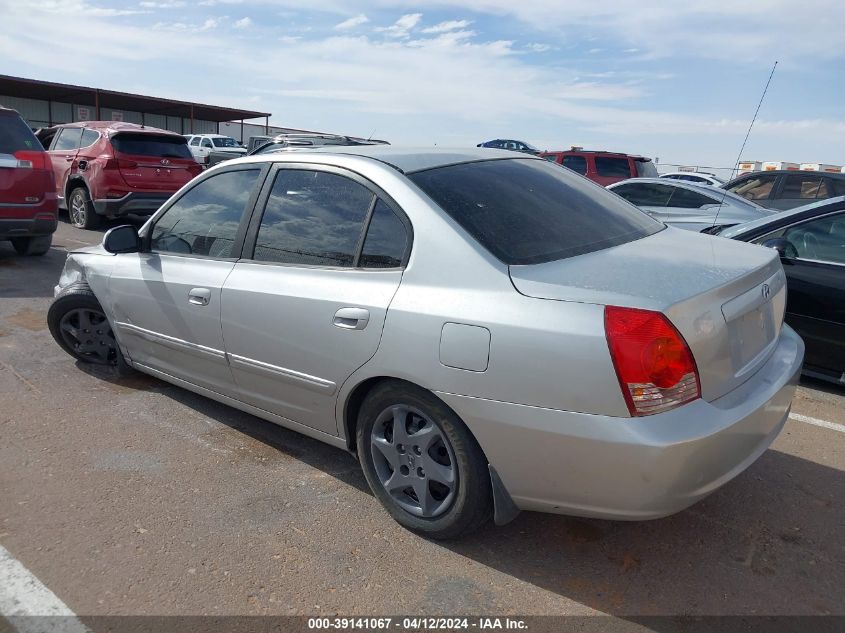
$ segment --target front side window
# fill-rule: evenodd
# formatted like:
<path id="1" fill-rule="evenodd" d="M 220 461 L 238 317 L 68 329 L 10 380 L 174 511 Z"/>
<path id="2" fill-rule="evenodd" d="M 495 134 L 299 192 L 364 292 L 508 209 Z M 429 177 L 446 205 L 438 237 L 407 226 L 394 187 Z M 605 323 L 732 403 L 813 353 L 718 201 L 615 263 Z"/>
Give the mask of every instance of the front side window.
<path id="1" fill-rule="evenodd" d="M 281 169 L 277 174 L 263 214 L 257 236 L 253 260 L 292 264 L 352 267 L 364 222 L 375 197 L 369 189 L 351 179 L 330 172 L 286 169 Z"/>
<path id="2" fill-rule="evenodd" d="M 699 209 L 707 205 L 719 204 L 719 201 L 711 198 L 703 194 L 680 187 L 675 187 L 667 206 L 676 208 L 695 209 Z"/>
<path id="3" fill-rule="evenodd" d="M 364 268 L 394 268 L 402 266 L 403 260 L 408 244 L 408 233 L 404 223 L 391 209 L 386 203 L 379 199 L 374 208 L 367 232 L 358 266 Z"/>
<path id="4" fill-rule="evenodd" d="M 63 151 L 76 150 L 79 146 L 80 141 L 82 134 L 82 128 L 63 128 L 59 134 L 52 149 L 54 151 Z"/>
<path id="5" fill-rule="evenodd" d="M 669 185 L 664 185 L 656 183 L 632 183 L 634 182 L 613 188 L 612 191 L 636 206 L 661 207 L 667 206 L 675 188 Z"/>
<path id="6" fill-rule="evenodd" d="M 190 141 L 190 145 L 193 146 L 199 146 L 200 144 L 200 137 L 192 137 Z"/>
<path id="7" fill-rule="evenodd" d="M 260 173 L 260 169 L 252 169 L 219 173 L 197 184 L 174 203 L 167 210 L 156 222 L 151 232 L 151 248 L 154 252 L 227 258 L 236 256 L 235 239 L 248 202 L 254 190 Z"/>
<path id="8" fill-rule="evenodd" d="M 758 244 L 774 238 L 784 238 L 794 249 L 790 255 L 798 258 L 845 265 L 845 212 L 833 215 L 817 218 L 773 232 L 755 240 Z"/>
<path id="9" fill-rule="evenodd" d="M 799 174 L 786 176 L 780 197 L 786 199 L 803 199 L 810 200 L 818 198 L 823 199 L 830 197 L 825 179 L 819 176 Z"/>
<path id="10" fill-rule="evenodd" d="M 594 156 L 596 171 L 599 176 L 619 178 L 627 178 L 631 176 L 629 164 L 627 158 L 610 157 L 602 156 Z"/>
<path id="11" fill-rule="evenodd" d="M 768 199 L 775 183 L 777 178 L 777 175 L 755 175 L 740 181 L 731 186 L 727 190 L 749 200 L 761 200 Z"/>
<path id="12" fill-rule="evenodd" d="M 202 141 L 202 147 L 207 148 L 212 148 L 212 144 L 210 140 L 207 138 L 203 138 Z"/>
<path id="13" fill-rule="evenodd" d="M 501 261 L 510 265 L 541 263 L 596 251 L 645 237 L 665 228 L 663 224 L 638 211 L 608 191 L 546 161 L 527 158 L 478 161 L 441 167 L 410 173 L 408 177 L 480 244 Z"/>
<path id="14" fill-rule="evenodd" d="M 564 156 L 562 165 L 582 175 L 586 175 L 587 171 L 587 159 L 583 156 L 572 155 L 574 156 Z"/>

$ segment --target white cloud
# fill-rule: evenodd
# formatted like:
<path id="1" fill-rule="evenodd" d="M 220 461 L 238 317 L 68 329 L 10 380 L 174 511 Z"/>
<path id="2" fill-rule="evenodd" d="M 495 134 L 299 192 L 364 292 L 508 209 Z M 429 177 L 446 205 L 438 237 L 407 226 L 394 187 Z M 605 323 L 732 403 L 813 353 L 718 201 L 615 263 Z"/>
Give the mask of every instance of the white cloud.
<path id="1" fill-rule="evenodd" d="M 461 30 L 465 29 L 473 23 L 468 20 L 451 20 L 442 22 L 430 27 L 424 28 L 421 31 L 422 33 L 435 34 L 456 30 Z"/>
<path id="2" fill-rule="evenodd" d="M 144 1 L 139 3 L 140 6 L 144 8 L 167 9 L 178 8 L 184 7 L 187 3 L 183 0 L 172 0 L 168 1 L 157 2 L 153 1 Z"/>
<path id="3" fill-rule="evenodd" d="M 365 14 L 362 13 L 357 15 L 335 25 L 333 29 L 340 30 L 348 30 L 364 24 L 370 21 Z"/>
<path id="4" fill-rule="evenodd" d="M 538 43 L 530 43 L 526 45 L 526 48 L 534 52 L 540 53 L 549 51 L 552 47 L 550 45 Z"/>
<path id="5" fill-rule="evenodd" d="M 253 24 L 253 22 L 249 16 L 237 20 L 233 23 L 233 27 L 237 29 L 246 29 L 250 28 Z"/>
<path id="6" fill-rule="evenodd" d="M 410 31 L 418 24 L 422 17 L 421 13 L 402 15 L 394 24 L 388 27 L 381 27 L 374 29 L 378 32 L 382 32 L 390 37 L 400 39 L 409 37 Z"/>

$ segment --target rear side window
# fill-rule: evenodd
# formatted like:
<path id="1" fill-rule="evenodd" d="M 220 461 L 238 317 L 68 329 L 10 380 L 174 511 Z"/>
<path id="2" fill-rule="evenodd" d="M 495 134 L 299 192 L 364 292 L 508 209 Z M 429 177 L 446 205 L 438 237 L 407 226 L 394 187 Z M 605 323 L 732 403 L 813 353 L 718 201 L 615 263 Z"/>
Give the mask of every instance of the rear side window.
<path id="1" fill-rule="evenodd" d="M 68 151 L 78 149 L 82 133 L 82 128 L 62 128 L 51 149 L 54 151 Z"/>
<path id="2" fill-rule="evenodd" d="M 541 160 L 523 159 L 508 159 L 466 163 L 427 170 L 409 174 L 409 178 L 476 240 L 500 260 L 509 265 L 541 263 L 592 252 L 645 237 L 663 229 L 664 225 L 652 219 L 601 187 Z"/>
<path id="3" fill-rule="evenodd" d="M 823 199 L 830 197 L 825 179 L 820 176 L 798 175 L 788 175 L 785 179 L 782 191 L 779 197 L 786 199 L 814 199 L 818 198 Z"/>
<path id="4" fill-rule="evenodd" d="M 624 158 L 600 156 L 595 156 L 594 159 L 597 173 L 599 176 L 621 178 L 627 178 L 631 177 L 630 169 L 628 159 Z"/>
<path id="5" fill-rule="evenodd" d="M 156 221 L 151 234 L 151 249 L 157 252 L 225 258 L 233 257 L 235 240 L 244 211 L 256 184 L 261 169 L 253 169 L 219 173 L 197 184 L 179 199 Z"/>
<path id="6" fill-rule="evenodd" d="M 193 159 L 184 137 L 178 136 L 147 134 L 121 133 L 114 136 L 110 141 L 116 152 L 124 154 L 165 158 L 184 158 Z"/>
<path id="7" fill-rule="evenodd" d="M 583 156 L 564 156 L 562 165 L 582 175 L 586 175 L 587 171 L 587 159 Z"/>
<path id="8" fill-rule="evenodd" d="M 40 151 L 44 149 L 33 133 L 23 120 L 16 114 L 0 114 L 0 154 L 13 154 L 18 151 Z"/>
<path id="9" fill-rule="evenodd" d="M 382 200 L 378 200 L 373 211 L 358 266 L 365 268 L 395 268 L 401 266 L 408 244 L 408 232 L 403 222 Z"/>
<path id="10" fill-rule="evenodd" d="M 99 134 L 93 130 L 87 129 L 83 131 L 81 141 L 80 147 L 88 147 L 94 144 L 99 138 Z"/>
<path id="11" fill-rule="evenodd" d="M 658 173 L 655 164 L 650 160 L 641 160 L 635 159 L 634 163 L 637 169 L 637 173 L 639 177 L 658 177 Z"/>
<path id="12" fill-rule="evenodd" d="M 257 236 L 253 259 L 259 261 L 309 265 L 352 267 L 365 218 L 374 201 L 375 195 L 362 185 L 348 178 L 330 172 L 282 169 L 277 174 L 263 214 Z"/>
<path id="13" fill-rule="evenodd" d="M 680 187 L 676 187 L 669 201 L 667 206 L 672 207 L 690 209 L 702 208 L 707 205 L 718 204 L 718 201 L 700 193 L 688 190 Z"/>
<path id="14" fill-rule="evenodd" d="M 833 196 L 840 196 L 845 195 L 845 179 L 828 179 L 828 183 L 830 187 L 833 191 Z"/>
<path id="15" fill-rule="evenodd" d="M 612 188 L 613 193 L 617 194 L 636 206 L 661 207 L 666 207 L 670 199 L 675 188 L 669 185 L 664 185 L 656 183 L 629 183 Z"/>

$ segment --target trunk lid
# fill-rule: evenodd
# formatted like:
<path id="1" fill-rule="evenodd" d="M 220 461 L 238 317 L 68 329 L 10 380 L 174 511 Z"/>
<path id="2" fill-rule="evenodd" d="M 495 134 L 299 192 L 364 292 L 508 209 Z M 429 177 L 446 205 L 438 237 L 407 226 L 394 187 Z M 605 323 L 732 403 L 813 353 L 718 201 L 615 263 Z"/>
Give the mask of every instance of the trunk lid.
<path id="1" fill-rule="evenodd" d="M 775 348 L 782 324 L 786 301 L 786 279 L 775 250 L 726 239 L 668 228 L 651 236 L 597 252 L 542 264 L 510 267 L 511 281 L 520 293 L 537 298 L 642 308 L 664 312 L 684 337 L 696 360 L 704 400 L 713 400 L 736 388 L 762 366 Z"/>
<path id="2" fill-rule="evenodd" d="M 149 191 L 158 191 L 175 192 L 194 177 L 198 172 L 198 166 L 190 152 L 185 137 L 174 135 L 132 132 L 115 134 L 111 140 L 121 177 L 129 187 Z"/>

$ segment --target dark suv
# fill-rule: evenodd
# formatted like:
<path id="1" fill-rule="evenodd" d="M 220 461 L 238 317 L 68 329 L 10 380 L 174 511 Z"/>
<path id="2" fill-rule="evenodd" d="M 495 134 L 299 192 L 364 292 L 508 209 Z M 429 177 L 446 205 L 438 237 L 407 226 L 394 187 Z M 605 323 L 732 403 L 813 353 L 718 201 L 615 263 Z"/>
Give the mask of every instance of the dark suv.
<path id="1" fill-rule="evenodd" d="M 185 137 L 165 130 L 128 123 L 112 122 L 85 122 L 62 125 L 39 131 L 38 136 L 50 155 L 60 207 L 68 210 L 70 222 L 78 228 L 92 229 L 97 227 L 102 216 L 117 217 L 128 214 L 151 215 L 173 194 L 203 170 L 189 151 Z"/>
<path id="2" fill-rule="evenodd" d="M 540 154 L 540 151 L 536 148 L 525 142 L 512 139 L 496 139 L 484 142 L 477 145 L 477 147 L 484 147 L 517 151 L 534 155 Z"/>
<path id="3" fill-rule="evenodd" d="M 775 170 L 748 173 L 740 176 L 723 185 L 724 189 L 741 196 L 767 208 L 785 210 L 805 205 L 828 198 L 845 195 L 845 174 L 790 170 Z"/>
<path id="4" fill-rule="evenodd" d="M 570 150 L 541 152 L 540 156 L 570 169 L 601 185 L 605 186 L 631 178 L 642 177 L 658 178 L 657 170 L 651 159 L 642 156 L 602 151 L 583 150 L 577 147 Z"/>
<path id="5" fill-rule="evenodd" d="M 53 234 L 57 227 L 57 202 L 53 174 L 48 156 L 29 127 L 15 110 L 0 107 L 0 240 L 10 240 L 18 254 L 33 255 L 42 255 L 49 250 Z"/>

